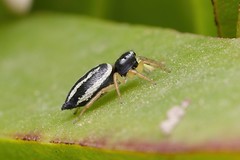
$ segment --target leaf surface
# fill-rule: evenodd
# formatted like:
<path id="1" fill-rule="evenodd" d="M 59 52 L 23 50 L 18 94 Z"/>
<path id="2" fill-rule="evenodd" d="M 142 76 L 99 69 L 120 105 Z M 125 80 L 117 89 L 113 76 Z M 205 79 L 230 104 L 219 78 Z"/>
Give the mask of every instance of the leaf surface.
<path id="1" fill-rule="evenodd" d="M 70 153 L 79 158 L 94 159 L 93 152 L 101 158 L 114 156 L 120 159 L 145 157 L 150 154 L 154 158 L 166 158 L 177 155 L 190 155 L 198 157 L 239 157 L 236 153 L 240 152 L 240 144 L 239 140 L 240 128 L 238 119 L 240 115 L 239 85 L 240 73 L 240 39 L 222 39 L 178 33 L 172 30 L 142 26 L 111 23 L 79 16 L 45 13 L 39 13 L 26 18 L 0 26 L 0 46 L 1 50 L 0 59 L 0 87 L 1 91 L 0 122 L 0 144 L 3 157 L 14 157 L 9 153 L 14 152 L 24 159 L 30 159 L 38 154 L 43 160 L 45 155 L 49 150 L 50 158 L 55 159 L 60 154 L 67 159 Z M 138 78 L 129 79 L 126 84 L 119 86 L 124 104 L 120 104 L 116 92 L 112 91 L 102 97 L 83 115 L 78 123 L 72 124 L 75 117 L 72 111 L 61 111 L 60 109 L 70 88 L 82 75 L 95 66 L 101 63 L 113 63 L 123 52 L 132 49 L 139 55 L 165 62 L 171 73 L 157 70 L 146 75 L 157 82 L 156 86 Z M 173 106 L 179 106 L 186 101 L 190 102 L 184 116 L 167 136 L 160 127 L 161 123 L 167 119 L 167 113 Z M 19 151 L 19 147 L 28 149 Z M 85 153 L 77 155 L 77 151 Z M 26 141 L 37 141 L 32 143 Z"/>

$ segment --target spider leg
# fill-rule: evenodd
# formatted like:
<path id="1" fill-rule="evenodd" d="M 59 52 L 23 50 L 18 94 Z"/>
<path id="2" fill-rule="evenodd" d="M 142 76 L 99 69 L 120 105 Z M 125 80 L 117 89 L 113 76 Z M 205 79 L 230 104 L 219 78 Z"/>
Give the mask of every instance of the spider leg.
<path id="1" fill-rule="evenodd" d="M 141 68 L 141 65 L 143 66 L 142 68 L 144 68 L 150 71 L 154 70 L 155 68 L 159 68 L 166 72 L 170 73 L 171 71 L 167 68 L 166 67 L 164 62 L 162 61 L 158 61 L 144 57 L 140 56 L 137 57 Z"/>
<path id="2" fill-rule="evenodd" d="M 100 98 L 101 95 L 107 92 L 111 89 L 112 89 L 114 85 L 112 85 L 114 84 L 110 85 L 104 88 L 97 93 L 85 106 L 82 110 L 79 115 L 74 121 L 73 123 L 77 123 L 75 122 L 79 121 L 80 118 L 87 109 L 91 107 L 94 102 L 99 98 Z"/>
<path id="3" fill-rule="evenodd" d="M 151 79 L 140 73 L 136 70 L 129 70 L 128 73 L 129 74 L 137 75 L 138 77 L 150 82 L 155 85 L 156 83 Z"/>
<path id="4" fill-rule="evenodd" d="M 120 80 L 121 76 L 118 74 L 120 73 L 115 72 L 117 73 L 114 73 L 113 77 L 115 89 L 116 89 L 119 99 L 120 103 L 122 103 L 121 96 L 121 94 L 119 88 L 118 79 L 121 83 L 121 79 Z M 124 81 L 122 83 L 125 83 L 125 80 L 122 79 Z"/>

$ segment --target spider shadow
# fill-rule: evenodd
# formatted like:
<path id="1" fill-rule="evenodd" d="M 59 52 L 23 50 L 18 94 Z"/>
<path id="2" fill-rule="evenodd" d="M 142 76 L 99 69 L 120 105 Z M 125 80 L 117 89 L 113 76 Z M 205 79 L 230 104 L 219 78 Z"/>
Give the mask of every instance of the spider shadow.
<path id="1" fill-rule="evenodd" d="M 99 99 L 95 101 L 91 107 L 85 111 L 83 115 L 85 114 L 89 114 L 87 113 L 90 112 L 106 105 L 112 101 L 117 100 L 120 106 L 121 104 L 119 100 L 119 98 L 115 89 L 114 89 L 102 95 Z M 128 82 L 125 84 L 119 86 L 120 91 L 122 96 L 126 94 L 127 94 L 128 91 L 133 90 L 133 89 L 138 87 L 139 86 L 139 82 L 138 84 L 135 80 L 131 80 L 133 81 Z M 81 106 L 81 108 L 76 115 L 75 113 L 74 116 L 75 117 L 77 117 L 81 111 L 84 106 Z M 125 99 L 120 99 L 123 100 Z"/>

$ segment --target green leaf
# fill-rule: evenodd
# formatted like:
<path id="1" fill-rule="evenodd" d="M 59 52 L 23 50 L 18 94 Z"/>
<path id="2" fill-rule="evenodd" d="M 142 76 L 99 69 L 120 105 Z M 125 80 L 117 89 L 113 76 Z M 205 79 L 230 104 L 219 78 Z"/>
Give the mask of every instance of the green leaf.
<path id="1" fill-rule="evenodd" d="M 0 110 L 0 151 L 1 159 L 15 159 L 16 157 L 24 159 L 32 159 L 38 157 L 42 159 L 73 159 L 140 159 L 175 158 L 176 154 L 180 158 L 239 158 L 238 152 L 240 147 L 239 142 L 240 128 L 238 120 L 240 114 L 239 97 L 240 87 L 239 83 L 240 55 L 240 39 L 220 39 L 179 33 L 173 30 L 140 26 L 134 26 L 101 21 L 79 16 L 44 13 L 38 13 L 26 18 L 0 26 L 0 74 L 1 103 Z M 124 104 L 120 104 L 116 92 L 112 91 L 99 99 L 81 118 L 77 124 L 72 123 L 75 118 L 72 111 L 61 111 L 60 109 L 70 88 L 82 75 L 95 66 L 101 63 L 113 63 L 123 52 L 132 49 L 139 55 L 165 62 L 171 73 L 157 70 L 146 75 L 158 84 L 154 86 L 148 82 L 138 78 L 129 79 L 126 84 L 119 86 Z M 173 107 L 189 102 L 184 116 L 168 135 L 159 127 L 167 118 L 167 112 Z"/>
<path id="2" fill-rule="evenodd" d="M 237 32 L 238 14 L 238 6 L 240 2 L 240 0 L 224 1 L 226 0 L 212 0 L 214 8 L 215 18 L 216 24 L 218 28 L 218 35 L 221 37 L 225 37 L 232 38 L 237 36 Z"/>

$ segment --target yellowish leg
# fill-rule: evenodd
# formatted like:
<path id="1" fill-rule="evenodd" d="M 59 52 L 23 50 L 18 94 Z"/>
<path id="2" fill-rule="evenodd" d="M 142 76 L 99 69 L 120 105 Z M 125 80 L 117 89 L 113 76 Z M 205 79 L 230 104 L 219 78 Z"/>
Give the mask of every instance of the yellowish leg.
<path id="1" fill-rule="evenodd" d="M 171 72 L 168 68 L 167 69 L 164 63 L 165 62 L 159 61 L 155 61 L 155 60 L 140 56 L 138 56 L 139 63 L 142 63 L 149 66 L 153 68 L 159 68 L 169 73 L 170 72 Z"/>
<path id="2" fill-rule="evenodd" d="M 86 105 L 82 110 L 77 118 L 74 122 L 75 123 L 76 123 L 87 109 L 91 107 L 94 102 L 103 94 L 107 92 L 115 86 L 113 85 L 109 85 L 111 86 L 108 86 L 104 88 L 95 95 Z"/>
<path id="3" fill-rule="evenodd" d="M 116 90 L 119 97 L 121 96 L 119 89 L 118 83 L 117 80 L 118 73 L 114 73 L 113 77 L 114 81 L 114 85 Z"/>
<path id="4" fill-rule="evenodd" d="M 122 103 L 121 96 L 119 89 L 118 81 L 117 83 L 118 77 L 116 76 L 121 76 L 117 73 L 114 73 L 113 77 L 114 81 L 114 85 L 118 95 L 120 103 Z M 125 83 L 125 82 L 124 81 L 124 83 Z"/>
<path id="5" fill-rule="evenodd" d="M 135 75 L 136 75 L 141 78 L 150 82 L 153 84 L 157 84 L 155 82 L 147 77 L 140 73 L 135 70 L 129 70 L 128 74 L 129 73 Z"/>
<path id="6" fill-rule="evenodd" d="M 143 72 L 144 68 L 144 64 L 143 61 L 139 61 L 138 64 L 137 69 L 136 67 L 137 72 L 141 72 L 139 73 Z"/>

